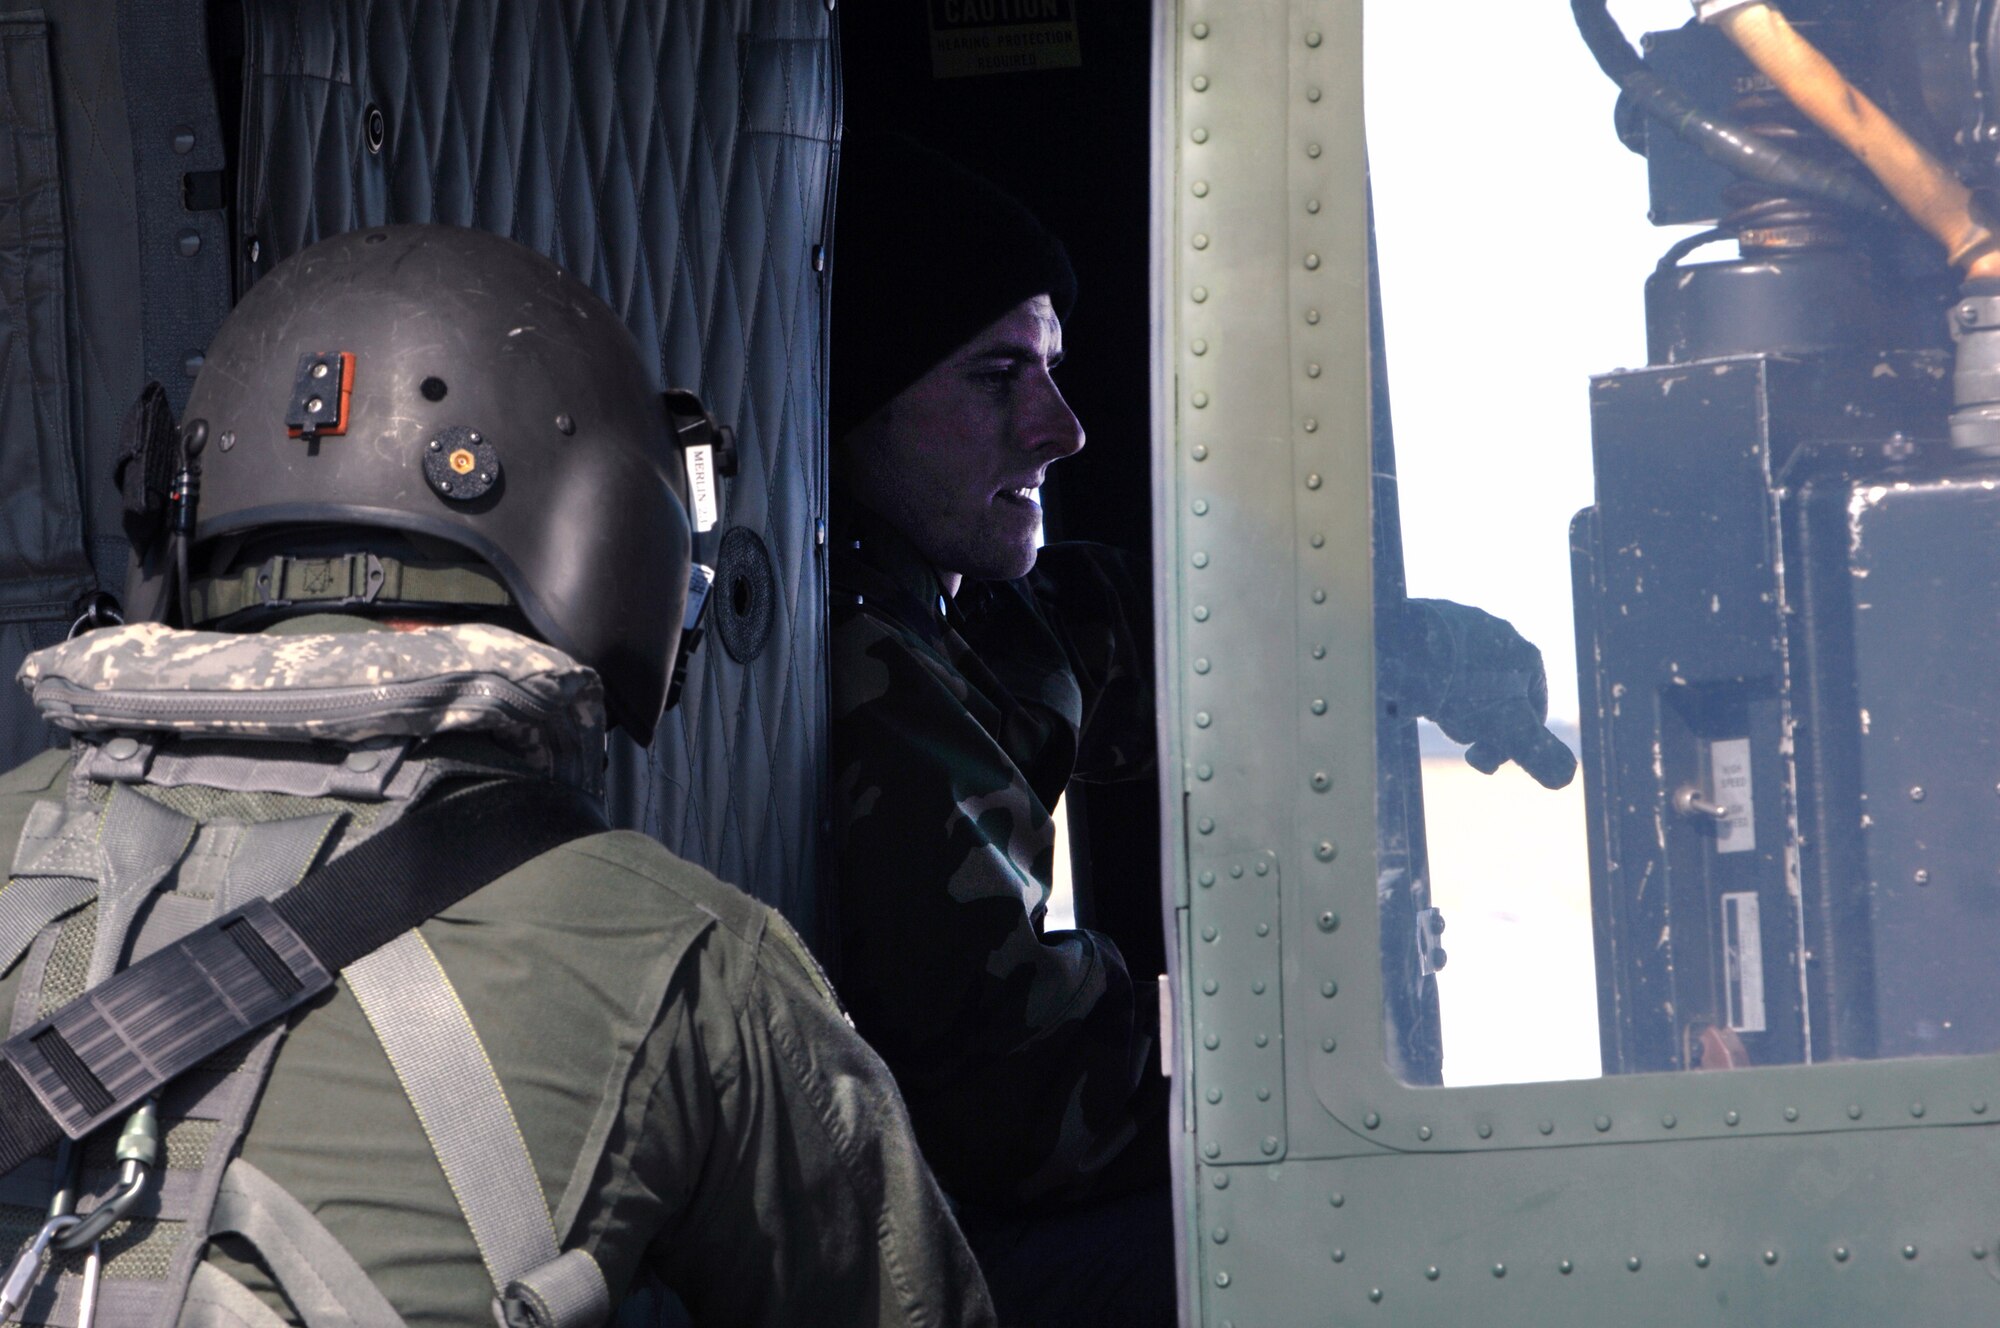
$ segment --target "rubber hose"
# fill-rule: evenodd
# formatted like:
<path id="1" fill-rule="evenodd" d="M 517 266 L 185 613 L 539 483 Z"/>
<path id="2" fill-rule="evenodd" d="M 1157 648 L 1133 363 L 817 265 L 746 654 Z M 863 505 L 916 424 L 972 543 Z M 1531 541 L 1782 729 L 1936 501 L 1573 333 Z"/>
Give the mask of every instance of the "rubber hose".
<path id="1" fill-rule="evenodd" d="M 1941 242 L 1951 263 L 1973 276 L 2000 275 L 2000 255 L 1993 232 L 1974 215 L 1970 192 L 1960 180 L 1854 86 L 1771 5 L 1755 0 L 1709 17 L 1811 121 L 1848 149 L 1921 227 Z"/>

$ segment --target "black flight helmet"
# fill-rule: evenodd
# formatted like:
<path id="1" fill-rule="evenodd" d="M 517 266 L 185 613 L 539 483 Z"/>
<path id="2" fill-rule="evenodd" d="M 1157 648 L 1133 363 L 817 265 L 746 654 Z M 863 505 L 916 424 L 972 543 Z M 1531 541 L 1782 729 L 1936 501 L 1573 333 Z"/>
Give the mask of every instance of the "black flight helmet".
<path id="1" fill-rule="evenodd" d="M 276 615 L 332 608 L 383 615 L 514 618 L 603 677 L 611 720 L 642 744 L 650 742 L 667 700 L 689 589 L 690 541 L 684 461 L 677 440 L 691 396 L 657 392 L 632 337 L 613 310 L 581 282 L 532 250 L 493 234 L 442 225 L 402 225 L 343 233 L 304 249 L 257 282 L 220 328 L 194 385 L 181 429 L 181 466 L 196 451 L 198 496 L 181 556 L 193 568 L 178 595 L 173 540 L 164 530 L 137 558 L 127 601 L 137 613 L 175 620 L 175 603 L 190 603 L 181 626 L 247 626 Z"/>

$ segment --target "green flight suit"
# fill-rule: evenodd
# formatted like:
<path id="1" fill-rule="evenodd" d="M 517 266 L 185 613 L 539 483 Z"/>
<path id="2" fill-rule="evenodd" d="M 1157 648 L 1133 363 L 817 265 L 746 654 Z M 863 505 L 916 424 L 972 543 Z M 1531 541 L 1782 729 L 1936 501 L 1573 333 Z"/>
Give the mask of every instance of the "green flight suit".
<path id="1" fill-rule="evenodd" d="M 419 928 L 460 997 L 512 1106 L 564 1248 L 589 1251 L 616 1296 L 650 1272 L 677 1290 L 698 1324 L 990 1324 L 985 1288 L 915 1144 L 890 1075 L 852 1029 L 796 936 L 776 913 L 634 832 L 611 832 L 575 841 L 528 862 Z M 398 1078 L 345 982 L 291 1021 L 240 1152 L 317 1216 L 411 1324 L 488 1324 L 494 1291 L 460 1209 Z M 587 676 L 585 691 L 570 698 L 587 723 L 539 747 L 518 735 L 445 734 L 426 740 L 467 762 L 548 775 L 549 752 L 576 751 L 571 775 L 592 782 L 602 765 L 596 677 L 544 647 L 496 629 L 458 628 L 509 639 L 491 648 L 501 671 L 515 643 Z M 0 843 L 10 853 L 36 800 L 62 800 L 73 759 L 54 751 L 0 778 Z M 215 817 L 266 819 L 361 807 L 327 799 L 139 787 L 135 791 L 186 810 L 192 794 Z M 337 675 L 342 652 L 399 635 L 372 631 L 349 635 L 243 638 L 295 653 L 306 640 L 325 653 L 312 670 Z M 211 1244 L 207 1257 L 284 1313 L 272 1280 L 228 1237 Z M 120 1248 L 148 1234 L 136 1229 L 106 1240 L 106 1279 L 118 1276 Z M 25 962 L 0 973 L 0 1017 L 12 1009 Z M 319 617 L 287 630 L 350 631 L 358 622 Z M 34 1226 L 41 1214 L 0 1206 L 0 1226 Z M 91 927 L 93 904 L 57 925 Z"/>

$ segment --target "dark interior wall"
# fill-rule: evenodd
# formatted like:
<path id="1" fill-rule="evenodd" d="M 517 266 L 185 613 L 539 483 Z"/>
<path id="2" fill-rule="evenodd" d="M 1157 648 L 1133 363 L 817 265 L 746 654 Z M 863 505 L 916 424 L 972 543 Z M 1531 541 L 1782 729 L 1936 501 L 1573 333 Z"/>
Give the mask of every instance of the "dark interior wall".
<path id="1" fill-rule="evenodd" d="M 942 0 L 857 0 L 839 7 L 846 130 L 895 129 L 913 136 L 1013 190 L 1066 243 L 1079 278 L 1079 297 L 1064 330 L 1066 359 L 1056 379 L 1086 430 L 1087 448 L 1055 468 L 1044 494 L 1048 539 L 1103 541 L 1136 555 L 1141 586 L 1150 584 L 1151 315 L 1149 301 L 1151 5 L 1131 0 L 1058 0 L 1053 9 L 1075 18 L 1080 64 L 1074 67 L 956 77 L 934 76 L 932 35 L 963 10 L 988 9 L 1003 17 L 1009 0 L 963 4 Z M 1165 971 L 1158 894 L 1158 794 L 1151 780 L 1070 790 L 1068 796 L 1079 922 L 1113 935 L 1139 979 Z M 832 318 L 837 329 L 840 299 L 857 297 L 838 286 L 837 230 Z M 867 199 L 842 195 L 839 207 L 867 207 Z"/>

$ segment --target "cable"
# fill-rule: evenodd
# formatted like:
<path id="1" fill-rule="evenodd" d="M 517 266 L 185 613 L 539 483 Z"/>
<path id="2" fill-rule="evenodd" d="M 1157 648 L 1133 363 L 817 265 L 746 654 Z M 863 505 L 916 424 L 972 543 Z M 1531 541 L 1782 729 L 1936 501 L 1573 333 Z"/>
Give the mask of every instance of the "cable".
<path id="1" fill-rule="evenodd" d="M 1704 112 L 1679 91 L 1650 70 L 1608 11 L 1607 0 L 1570 0 L 1578 30 L 1600 67 L 1637 105 L 1708 156 L 1738 174 L 1785 191 L 1806 194 L 1864 214 L 1884 218 L 1896 216 L 1895 209 L 1863 181 L 1788 150 L 1739 125 Z"/>

